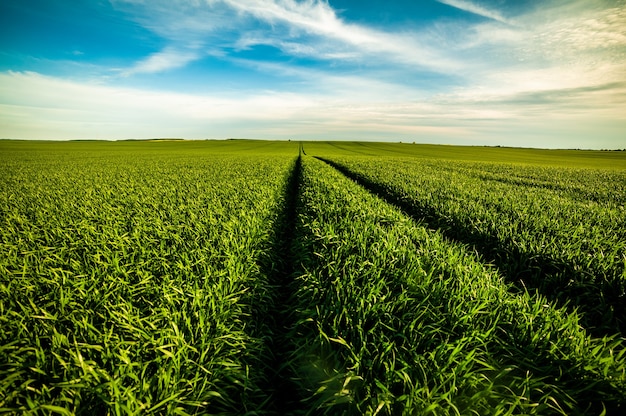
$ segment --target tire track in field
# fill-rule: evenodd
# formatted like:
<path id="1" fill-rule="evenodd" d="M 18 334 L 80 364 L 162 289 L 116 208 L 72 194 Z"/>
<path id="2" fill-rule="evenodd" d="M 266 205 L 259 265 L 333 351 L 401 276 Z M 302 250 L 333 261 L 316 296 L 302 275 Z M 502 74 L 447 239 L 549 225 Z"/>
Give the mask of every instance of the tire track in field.
<path id="1" fill-rule="evenodd" d="M 626 321 L 622 321 L 626 313 L 626 307 L 617 296 L 618 291 L 607 291 L 598 286 L 585 285 L 581 287 L 569 286 L 567 281 L 578 273 L 572 265 L 556 261 L 548 256 L 536 255 L 531 256 L 513 247 L 508 247 L 508 253 L 502 246 L 503 242 L 492 235 L 475 232 L 461 224 L 452 224 L 430 207 L 425 205 L 415 206 L 386 189 L 383 185 L 373 182 L 337 163 L 323 157 L 313 156 L 317 159 L 329 165 L 373 194 L 398 208 L 406 215 L 419 222 L 436 229 L 450 241 L 468 245 L 478 253 L 484 261 L 496 266 L 501 274 L 519 290 L 537 291 L 559 307 L 565 307 L 570 311 L 579 313 L 581 323 L 592 335 L 600 337 L 607 335 L 626 334 Z"/>
<path id="2" fill-rule="evenodd" d="M 298 388 L 294 380 L 297 378 L 289 364 L 293 354 L 293 344 L 289 338 L 296 321 L 295 312 L 293 305 L 293 295 L 294 289 L 292 283 L 294 271 L 293 237 L 297 219 L 296 206 L 299 195 L 301 179 L 301 156 L 299 155 L 290 174 L 285 192 L 285 199 L 282 212 L 274 228 L 274 235 L 267 264 L 263 265 L 264 271 L 270 278 L 270 283 L 273 290 L 272 297 L 272 306 L 265 317 L 259 317 L 265 322 L 268 329 L 268 335 L 266 339 L 266 345 L 270 355 L 269 360 L 266 364 L 266 377 L 269 384 L 265 387 L 268 398 L 266 409 L 261 413 L 278 415 L 299 414 L 298 410 L 302 408 L 303 394 Z"/>

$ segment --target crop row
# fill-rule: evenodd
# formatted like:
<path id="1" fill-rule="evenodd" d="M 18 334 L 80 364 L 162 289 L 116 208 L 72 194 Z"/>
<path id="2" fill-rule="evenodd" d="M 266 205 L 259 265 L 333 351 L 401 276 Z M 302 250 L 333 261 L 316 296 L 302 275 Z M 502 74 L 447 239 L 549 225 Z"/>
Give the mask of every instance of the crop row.
<path id="1" fill-rule="evenodd" d="M 293 255 L 302 268 L 295 273 L 292 301 L 298 324 L 293 328 L 294 352 L 291 363 L 295 373 L 307 375 L 299 380 L 301 388 L 312 394 L 312 407 L 330 414 L 544 414 L 601 413 L 605 408 L 614 411 L 624 405 L 626 384 L 624 348 L 619 340 L 591 338 L 579 325 L 578 315 L 553 306 L 543 296 L 511 292 L 511 288 L 495 270 L 485 266 L 473 252 L 416 222 L 320 161 L 306 157 L 302 161 L 301 187 Z"/>
<path id="2" fill-rule="evenodd" d="M 333 164 L 415 218 L 443 231 L 449 238 L 471 245 L 489 262 L 493 262 L 510 280 L 530 290 L 537 290 L 552 300 L 577 308 L 582 313 L 584 325 L 596 334 L 624 332 L 626 323 L 626 239 L 624 199 L 626 194 L 626 179 L 623 173 L 568 169 L 536 168 L 492 164 L 364 158 L 332 158 Z"/>
<path id="3" fill-rule="evenodd" d="M 264 317 L 272 307 L 273 297 L 266 256 L 272 249 L 275 225 L 283 208 L 285 189 L 294 157 L 177 157 L 136 153 L 126 155 L 71 154 L 54 158 L 4 159 L 0 190 L 0 412 L 79 414 L 190 414 L 205 408 L 215 412 L 236 412 L 260 408 L 267 399 L 266 385 L 273 370 L 268 368 L 273 357 L 266 341 L 268 329 Z"/>
<path id="4" fill-rule="evenodd" d="M 168 154 L 158 149 L 148 152 L 25 153 L 0 159 L 0 382 L 0 412 L 80 414 L 554 414 L 617 412 L 626 405 L 626 366 L 624 345 L 616 337 L 592 338 L 580 325 L 580 315 L 556 306 L 540 294 L 512 290 L 501 274 L 462 243 L 451 241 L 444 223 L 421 224 L 317 159 L 307 156 L 236 155 L 186 152 Z M 369 159 L 341 159 L 343 170 L 362 168 L 380 181 L 398 174 L 410 186 L 411 170 L 454 178 L 451 189 L 486 180 L 502 186 L 546 189 L 548 196 L 564 192 L 573 200 L 589 191 L 565 177 L 551 183 L 542 171 L 508 172 L 468 165 L 398 163 L 392 166 Z M 591 207 L 616 200 L 607 185 L 585 199 Z M 416 190 L 406 188 L 405 199 L 415 206 Z M 606 218 L 596 226 L 617 230 Z"/>

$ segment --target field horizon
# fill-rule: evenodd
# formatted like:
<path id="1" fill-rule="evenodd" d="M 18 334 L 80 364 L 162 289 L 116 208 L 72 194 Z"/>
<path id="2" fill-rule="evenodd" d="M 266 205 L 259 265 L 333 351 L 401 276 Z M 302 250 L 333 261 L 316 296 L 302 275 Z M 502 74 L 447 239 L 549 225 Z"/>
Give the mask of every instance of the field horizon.
<path id="1" fill-rule="evenodd" d="M 153 150 L 171 150 L 169 146 L 182 145 L 181 150 L 189 150 L 225 152 L 269 152 L 286 153 L 291 148 L 290 143 L 301 143 L 305 150 L 311 149 L 313 153 L 376 155 L 456 160 L 548 165 L 559 165 L 572 167 L 591 168 L 626 169 L 626 149 L 576 149 L 517 147 L 499 146 L 438 144 L 407 142 L 328 140 L 276 140 L 241 138 L 210 139 L 155 138 L 151 139 L 127 139 L 111 140 L 89 139 L 53 140 L 0 139 L 0 150 L 8 151 L 15 147 L 9 143 L 24 143 L 16 148 L 36 150 L 60 146 L 71 150 L 73 143 L 79 146 L 89 143 L 100 146 L 96 149 L 112 151 L 130 151 L 139 150 L 136 145 L 144 144 L 163 145 L 161 149 L 157 146 Z"/>

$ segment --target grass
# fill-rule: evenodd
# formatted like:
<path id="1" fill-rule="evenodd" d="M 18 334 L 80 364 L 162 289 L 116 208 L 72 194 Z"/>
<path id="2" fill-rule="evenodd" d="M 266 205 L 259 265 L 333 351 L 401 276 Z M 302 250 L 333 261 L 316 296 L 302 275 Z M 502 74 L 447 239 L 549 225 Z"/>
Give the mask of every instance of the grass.
<path id="1" fill-rule="evenodd" d="M 156 140 L 113 142 L 0 142 L 0 412 L 28 414 L 249 414 L 620 414 L 626 404 L 626 363 L 618 302 L 626 268 L 623 257 L 624 152 L 560 151 L 380 143 Z M 340 171 L 312 156 L 334 161 Z"/>
<path id="2" fill-rule="evenodd" d="M 336 142 L 303 142 L 307 154 L 325 157 L 336 156 L 353 156 L 358 155 L 372 157 L 407 157 L 415 159 L 434 159 L 456 161 L 492 162 L 503 164 L 551 166 L 579 168 L 590 168 L 620 170 L 626 169 L 626 151 L 568 150 L 556 150 L 471 146 L 455 146 L 401 143 L 357 142 Z"/>
<path id="3" fill-rule="evenodd" d="M 51 411 L 76 414 L 128 414 L 147 413 L 192 414 L 202 409 L 213 413 L 252 410 L 262 407 L 268 396 L 262 387 L 269 375 L 264 363 L 271 354 L 267 349 L 265 323 L 261 318 L 271 306 L 271 285 L 259 262 L 271 243 L 271 223 L 277 219 L 293 157 L 183 156 L 144 154 L 100 154 L 94 151 L 89 159 L 79 152 L 56 158 L 46 155 L 28 162 L 12 160 L 1 182 L 0 289 L 1 330 L 0 370 L 0 409 L 13 412 L 37 413 Z"/>
<path id="4" fill-rule="evenodd" d="M 434 228 L 439 228 L 447 237 L 470 245 L 481 253 L 485 261 L 492 262 L 513 282 L 524 288 L 536 290 L 553 300 L 575 307 L 584 314 L 584 325 L 597 333 L 623 332 L 626 324 L 626 277 L 624 273 L 626 262 L 626 235 L 621 224 L 626 223 L 626 176 L 620 171 L 606 171 L 537 167 L 515 167 L 473 162 L 416 161 L 412 159 L 358 158 L 332 158 L 344 172 L 365 184 L 384 198 L 402 207 L 406 213 Z"/>
<path id="5" fill-rule="evenodd" d="M 307 375 L 301 382 L 311 395 L 310 401 L 315 411 L 330 414 L 545 414 L 601 413 L 603 408 L 620 409 L 624 404 L 624 347 L 616 337 L 592 338 L 580 327 L 578 316 L 550 304 L 544 297 L 527 293 L 514 294 L 499 274 L 482 264 L 472 251 L 415 222 L 323 163 L 307 157 L 303 161 L 303 169 L 296 242 L 301 270 L 294 285 L 297 289 L 294 296 L 299 324 L 294 330 L 297 347 L 292 362 L 298 373 Z"/>

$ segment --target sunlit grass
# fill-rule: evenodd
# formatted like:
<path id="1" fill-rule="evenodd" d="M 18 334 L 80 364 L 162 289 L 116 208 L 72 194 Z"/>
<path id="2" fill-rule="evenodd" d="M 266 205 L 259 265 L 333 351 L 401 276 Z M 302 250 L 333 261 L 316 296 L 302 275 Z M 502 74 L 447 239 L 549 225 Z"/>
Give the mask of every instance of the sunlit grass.
<path id="1" fill-rule="evenodd" d="M 4 172 L 0 187 L 0 271 L 0 325 L 0 410 L 92 414 L 194 413 L 198 411 L 229 412 L 258 409 L 268 397 L 260 387 L 266 380 L 263 363 L 270 354 L 265 345 L 262 320 L 252 318 L 267 313 L 270 286 L 257 261 L 270 245 L 272 225 L 280 209 L 285 185 L 294 157 L 243 157 L 221 156 L 188 159 L 138 154 L 100 156 L 93 152 L 90 158 L 70 158 L 64 161 L 11 161 L 12 167 Z"/>
<path id="2" fill-rule="evenodd" d="M 307 371 L 312 406 L 327 413 L 378 414 L 570 414 L 574 412 L 601 412 L 604 406 L 619 406 L 624 404 L 625 368 L 623 344 L 614 338 L 593 339 L 580 327 L 578 316 L 553 306 L 543 297 L 526 293 L 512 294 L 509 285 L 494 271 L 484 266 L 466 246 L 448 242 L 438 233 L 421 226 L 326 165 L 314 159 L 304 158 L 298 234 L 302 273 L 295 282 L 302 339 L 293 364 Z"/>
<path id="3" fill-rule="evenodd" d="M 405 212 L 435 228 L 442 230 L 448 237 L 474 246 L 486 261 L 493 261 L 510 280 L 531 290 L 536 290 L 552 299 L 578 307 L 585 315 L 585 325 L 599 333 L 614 333 L 625 329 L 626 322 L 626 232 L 623 226 L 626 221 L 626 176 L 623 171 L 612 171 L 520 166 L 511 165 L 410 159 L 358 158 L 332 159 L 384 197 L 402 207 Z"/>
<path id="4" fill-rule="evenodd" d="M 547 151 L 525 152 L 544 164 L 478 163 L 425 158 L 400 144 L 306 143 L 235 140 L 220 142 L 166 141 L 146 142 L 0 143 L 0 411 L 12 414 L 330 414 L 502 415 L 511 414 L 621 414 L 626 403 L 626 361 L 623 339 L 615 333 L 618 305 L 611 296 L 620 296 L 624 275 L 624 177 L 620 170 L 566 169 L 558 165 L 569 156 L 564 152 L 549 167 Z M 343 166 L 343 172 L 309 155 L 324 156 Z M 523 157 L 513 149 L 490 149 L 513 159 Z M 476 157 L 478 149 L 465 149 L 466 158 Z M 426 147 L 420 151 L 441 152 L 441 147 Z M 346 177 L 356 176 L 369 190 Z M 457 148 L 447 151 L 449 157 L 464 150 Z"/>

